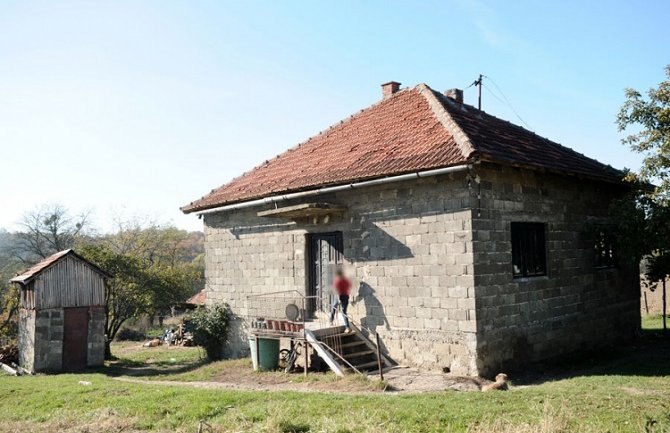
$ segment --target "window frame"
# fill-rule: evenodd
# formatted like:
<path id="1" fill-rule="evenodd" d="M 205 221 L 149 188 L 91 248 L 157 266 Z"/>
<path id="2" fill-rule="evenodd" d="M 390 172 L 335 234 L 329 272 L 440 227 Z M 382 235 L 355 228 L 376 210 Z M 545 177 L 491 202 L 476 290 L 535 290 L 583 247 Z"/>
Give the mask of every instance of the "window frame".
<path id="1" fill-rule="evenodd" d="M 514 279 L 521 279 L 543 277 L 548 276 L 547 224 L 543 222 L 529 221 L 513 221 L 510 226 L 512 253 L 512 275 Z M 541 264 L 541 271 L 531 272 L 531 267 L 537 267 Z M 528 248 L 535 250 L 530 252 Z M 517 267 L 521 270 L 517 273 Z M 536 258 L 532 256 L 540 256 Z"/>

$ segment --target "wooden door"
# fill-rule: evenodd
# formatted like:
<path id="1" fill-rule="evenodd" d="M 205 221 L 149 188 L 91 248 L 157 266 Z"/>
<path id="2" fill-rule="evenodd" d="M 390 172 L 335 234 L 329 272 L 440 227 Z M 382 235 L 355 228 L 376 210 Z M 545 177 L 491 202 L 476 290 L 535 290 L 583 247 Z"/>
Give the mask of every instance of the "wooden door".
<path id="1" fill-rule="evenodd" d="M 307 295 L 312 297 L 308 299 L 308 315 L 313 318 L 317 311 L 329 312 L 332 303 L 331 288 L 334 275 L 336 269 L 342 262 L 343 241 L 341 232 L 332 232 L 329 233 L 308 234 L 308 280 Z"/>
<path id="2" fill-rule="evenodd" d="M 63 371 L 79 371 L 85 369 L 87 364 L 88 328 L 89 315 L 88 312 L 88 307 L 79 307 L 75 308 L 64 308 L 64 315 L 63 354 L 63 363 L 62 367 Z"/>

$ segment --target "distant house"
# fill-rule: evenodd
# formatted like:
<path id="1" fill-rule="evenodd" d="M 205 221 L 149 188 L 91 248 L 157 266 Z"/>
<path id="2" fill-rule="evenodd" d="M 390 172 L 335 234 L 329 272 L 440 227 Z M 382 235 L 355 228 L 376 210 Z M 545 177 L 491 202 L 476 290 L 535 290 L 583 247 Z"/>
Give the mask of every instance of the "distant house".
<path id="1" fill-rule="evenodd" d="M 638 274 L 616 267 L 608 240 L 588 235 L 588 227 L 607 222 L 609 202 L 624 191 L 619 171 L 529 131 L 463 103 L 461 90 L 439 93 L 424 84 L 401 90 L 395 81 L 382 85 L 383 99 L 182 208 L 183 212 L 204 215 L 207 292 L 207 303 L 228 302 L 234 313 L 245 317 L 247 295 L 290 289 L 324 300 L 310 305 L 312 316 L 329 307 L 328 287 L 334 266 L 342 265 L 355 276 L 351 315 L 366 331 L 379 334 L 386 353 L 398 362 L 421 367 L 447 369 L 458 374 L 485 374 L 524 363 L 632 339 L 640 325 Z M 244 353 L 244 332 L 236 332 L 232 343 L 234 352 Z"/>
<path id="2" fill-rule="evenodd" d="M 206 293 L 205 288 L 185 301 L 184 304 L 187 308 L 193 309 L 202 306 L 206 305 Z"/>
<path id="3" fill-rule="evenodd" d="M 10 280 L 20 286 L 19 345 L 20 365 L 28 371 L 74 371 L 81 370 L 89 366 L 103 365 L 105 349 L 105 285 L 106 273 L 71 250 L 66 250 L 57 253 L 43 260 Z"/>

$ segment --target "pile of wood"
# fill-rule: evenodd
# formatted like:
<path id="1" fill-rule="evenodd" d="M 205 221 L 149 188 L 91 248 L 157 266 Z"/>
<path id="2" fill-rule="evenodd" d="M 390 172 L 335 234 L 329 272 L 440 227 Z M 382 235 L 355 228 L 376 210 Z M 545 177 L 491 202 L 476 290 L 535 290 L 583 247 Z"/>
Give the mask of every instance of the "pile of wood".
<path id="1" fill-rule="evenodd" d="M 148 341 L 143 344 L 144 347 L 157 347 L 164 344 L 170 346 L 194 346 L 194 337 L 191 328 L 191 320 L 185 320 L 175 328 L 171 327 L 167 328 L 162 336 Z"/>
<path id="2" fill-rule="evenodd" d="M 0 362 L 4 363 L 9 365 L 18 363 L 19 357 L 19 353 L 18 346 L 14 345 L 8 345 L 0 347 Z"/>
<path id="3" fill-rule="evenodd" d="M 19 355 L 19 351 L 17 345 L 8 345 L 0 347 L 0 371 L 13 376 L 31 374 L 30 372 L 24 369 L 18 365 Z"/>

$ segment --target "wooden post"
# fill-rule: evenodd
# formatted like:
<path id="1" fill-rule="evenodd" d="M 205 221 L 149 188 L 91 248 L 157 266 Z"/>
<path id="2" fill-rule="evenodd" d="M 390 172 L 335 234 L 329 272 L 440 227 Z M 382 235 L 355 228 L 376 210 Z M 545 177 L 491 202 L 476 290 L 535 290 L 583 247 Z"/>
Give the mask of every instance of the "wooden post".
<path id="1" fill-rule="evenodd" d="M 647 295 L 646 291 L 643 292 L 644 296 L 644 302 L 645 306 L 646 314 L 649 315 L 649 311 L 648 304 Z"/>
<path id="2" fill-rule="evenodd" d="M 309 345 L 307 341 L 307 337 L 306 322 L 307 303 L 308 301 L 304 298 L 302 298 L 302 326 L 304 349 L 304 377 L 307 377 L 308 373 L 308 355 Z M 297 360 L 297 355 L 296 358 Z"/>
<path id="3" fill-rule="evenodd" d="M 380 380 L 384 380 L 382 365 L 381 355 L 380 348 L 380 341 L 378 333 L 376 335 L 375 333 L 376 339 L 377 359 L 380 376 Z"/>
<path id="4" fill-rule="evenodd" d="M 305 351 L 304 358 L 304 376 L 307 377 L 308 373 L 308 354 L 309 346 L 305 338 L 304 343 L 304 353 Z"/>
<path id="5" fill-rule="evenodd" d="M 662 282 L 662 300 L 663 304 L 662 308 L 663 320 L 663 330 L 664 334 L 667 334 L 667 320 L 666 293 L 666 278 L 664 278 Z"/>
<path id="6" fill-rule="evenodd" d="M 259 348 L 260 344 L 260 340 L 258 335 L 255 336 L 256 345 L 255 350 L 256 354 L 257 366 L 257 371 L 261 372 L 260 354 L 259 356 L 260 350 Z"/>

